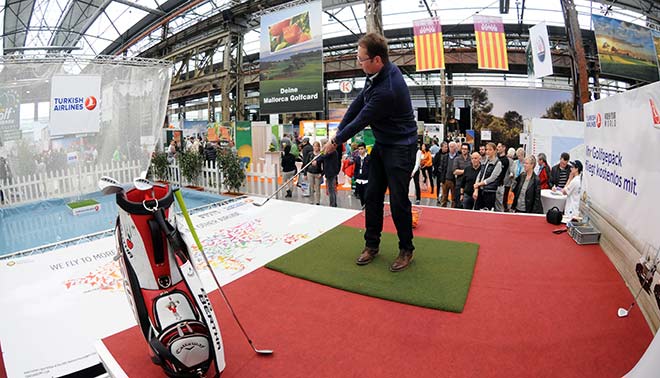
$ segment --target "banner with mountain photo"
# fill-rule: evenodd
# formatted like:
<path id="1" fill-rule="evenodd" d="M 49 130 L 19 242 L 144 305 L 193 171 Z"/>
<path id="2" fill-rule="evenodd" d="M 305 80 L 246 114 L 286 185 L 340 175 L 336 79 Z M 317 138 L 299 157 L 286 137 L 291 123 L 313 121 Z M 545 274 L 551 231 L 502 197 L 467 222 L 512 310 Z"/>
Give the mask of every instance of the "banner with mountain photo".
<path id="1" fill-rule="evenodd" d="M 312 2 L 265 14 L 261 18 L 260 61 L 260 114 L 275 114 L 324 110 L 323 75 L 323 59 L 321 1 Z"/>
<path id="2" fill-rule="evenodd" d="M 656 82 L 659 77 L 657 65 L 657 58 L 652 35 L 650 29 L 630 23 L 597 15 L 592 15 L 595 35 L 601 69 L 601 73 L 648 82 Z"/>

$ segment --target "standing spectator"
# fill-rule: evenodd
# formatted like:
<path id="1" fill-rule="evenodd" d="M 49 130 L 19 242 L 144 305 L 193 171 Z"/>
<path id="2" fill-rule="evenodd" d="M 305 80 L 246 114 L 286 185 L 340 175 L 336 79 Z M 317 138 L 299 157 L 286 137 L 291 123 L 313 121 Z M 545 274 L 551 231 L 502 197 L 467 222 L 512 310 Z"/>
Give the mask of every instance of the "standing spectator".
<path id="1" fill-rule="evenodd" d="M 541 189 L 550 189 L 550 170 L 547 163 L 547 156 L 543 153 L 538 153 L 538 175 L 541 185 Z"/>
<path id="2" fill-rule="evenodd" d="M 570 170 L 570 175 L 566 186 L 562 189 L 562 193 L 567 196 L 565 207 L 564 216 L 569 221 L 579 215 L 580 198 L 582 189 L 582 176 L 583 166 L 580 160 L 575 160 L 569 164 Z"/>
<path id="3" fill-rule="evenodd" d="M 514 198 L 512 206 L 512 211 L 517 212 L 542 214 L 543 211 L 541 201 L 541 190 L 540 181 L 534 172 L 534 168 L 536 164 L 536 160 L 532 155 L 523 160 L 524 168 L 524 172 L 516 178 L 516 182 L 514 188 Z"/>
<path id="4" fill-rule="evenodd" d="M 310 145 L 308 137 L 304 137 L 302 140 L 302 146 L 301 150 L 302 160 L 302 165 L 303 167 L 307 165 L 311 160 L 313 156 L 313 149 L 312 145 Z M 306 169 L 303 173 L 303 176 L 306 182 L 308 172 Z"/>
<path id="5" fill-rule="evenodd" d="M 454 159 L 453 172 L 456 178 L 456 183 L 453 195 L 454 200 L 453 205 L 454 208 L 462 208 L 461 191 L 464 170 L 471 165 L 471 159 L 469 153 L 469 144 L 465 143 L 462 143 L 460 152 L 462 153 Z"/>
<path id="6" fill-rule="evenodd" d="M 336 149 L 321 156 L 318 160 L 322 160 L 323 166 L 323 171 L 326 181 L 325 179 L 329 200 L 329 205 L 332 207 L 337 207 L 337 177 L 340 171 L 341 157 L 341 146 Z"/>
<path id="7" fill-rule="evenodd" d="M 420 144 L 416 153 L 415 160 L 415 164 L 413 168 L 412 175 L 411 175 L 413 182 L 415 190 L 415 204 L 419 206 L 421 199 L 421 193 L 419 180 L 420 176 L 421 166 L 422 153 L 421 148 L 421 144 Z"/>
<path id="8" fill-rule="evenodd" d="M 565 187 L 567 183 L 570 172 L 570 167 L 567 165 L 570 159 L 570 155 L 564 151 L 560 156 L 560 160 L 558 164 L 552 167 L 549 182 L 549 186 L 554 189 L 561 189 Z"/>
<path id="9" fill-rule="evenodd" d="M 0 203 L 4 203 L 4 191 L 2 190 L 2 186 L 6 185 L 10 182 L 9 181 L 11 174 L 7 160 L 4 157 L 0 156 Z"/>
<path id="10" fill-rule="evenodd" d="M 448 203 L 449 193 L 452 193 L 452 197 L 454 195 L 455 181 L 455 177 L 453 171 L 454 164 L 454 160 L 457 156 L 457 144 L 453 141 L 449 143 L 449 152 L 447 156 L 446 163 L 443 167 L 440 168 L 442 173 L 444 171 L 444 181 L 442 185 L 442 195 L 440 203 L 440 207 L 444 207 Z M 451 199 L 455 202 L 457 201 L 456 197 Z"/>
<path id="11" fill-rule="evenodd" d="M 430 193 L 434 193 L 434 184 L 432 176 L 433 163 L 431 154 L 428 148 L 427 144 L 421 144 L 421 155 L 420 166 L 424 184 L 430 186 Z"/>
<path id="12" fill-rule="evenodd" d="M 168 148 L 167 153 L 167 159 L 169 164 L 173 164 L 174 163 L 177 150 L 176 147 L 176 143 L 174 139 L 172 139 Z"/>
<path id="13" fill-rule="evenodd" d="M 436 154 L 433 158 L 433 173 L 436 178 L 436 185 L 438 189 L 436 205 L 441 205 L 441 197 L 443 190 L 441 190 L 443 185 L 446 173 L 444 169 L 447 165 L 448 153 L 448 144 L 444 140 L 441 144 L 440 152 Z"/>
<path id="14" fill-rule="evenodd" d="M 374 134 L 375 142 L 370 154 L 369 184 L 367 188 L 365 212 L 365 247 L 355 263 L 359 265 L 369 264 L 379 252 L 383 222 L 385 192 L 389 187 L 391 212 L 399 240 L 399 255 L 390 267 L 390 271 L 397 272 L 407 268 L 413 259 L 412 209 L 408 194 L 408 189 L 415 158 L 417 129 L 409 91 L 402 74 L 398 67 L 389 61 L 387 40 L 381 35 L 376 33 L 368 33 L 358 41 L 357 62 L 367 75 L 365 86 L 350 106 L 340 124 L 334 140 L 324 146 L 325 153 L 329 153 L 359 131 L 370 125 Z"/>
<path id="15" fill-rule="evenodd" d="M 481 157 L 478 152 L 473 152 L 470 157 L 470 165 L 464 169 L 461 182 L 460 191 L 460 197 L 462 201 L 463 208 L 466 209 L 473 210 L 475 202 L 473 197 L 474 191 L 474 187 L 476 180 L 481 168 L 481 162 L 480 164 Z"/>
<path id="16" fill-rule="evenodd" d="M 433 138 L 432 143 L 429 149 L 430 152 L 433 158 L 440 150 L 440 145 L 439 147 L 437 138 Z"/>
<path id="17" fill-rule="evenodd" d="M 509 148 L 506 156 L 508 160 L 508 171 L 505 176 L 504 182 L 503 207 L 505 212 L 509 212 L 509 196 L 512 185 L 514 181 L 514 161 L 513 159 L 515 155 L 515 151 L 513 148 Z"/>
<path id="18" fill-rule="evenodd" d="M 501 171 L 498 177 L 498 185 L 496 195 L 495 210 L 499 212 L 503 212 L 505 208 L 504 206 L 505 198 L 504 199 L 505 186 L 504 182 L 505 178 L 509 173 L 509 160 L 506 154 L 506 145 L 503 143 L 497 143 L 497 153 L 498 157 L 502 164 Z"/>
<path id="19" fill-rule="evenodd" d="M 295 163 L 295 156 L 291 152 L 291 146 L 287 144 L 284 144 L 284 150 L 281 157 L 282 176 L 283 182 L 287 182 L 296 174 L 297 170 Z M 293 182 L 287 184 L 287 188 L 285 198 L 291 198 L 292 196 Z"/>
<path id="20" fill-rule="evenodd" d="M 479 153 L 481 157 L 481 165 L 485 165 L 488 160 L 487 156 L 486 155 L 486 147 L 485 145 L 481 145 L 479 148 Z"/>
<path id="21" fill-rule="evenodd" d="M 525 154 L 524 149 L 521 147 L 516 150 L 516 156 L 517 158 L 514 163 L 514 179 L 524 172 L 524 162 Z M 533 160 L 536 161 L 536 159 Z"/>
<path id="22" fill-rule="evenodd" d="M 496 145 L 490 141 L 486 146 L 486 155 L 488 159 L 485 165 L 482 165 L 481 169 L 476 181 L 475 181 L 473 197 L 476 201 L 476 209 L 484 209 L 493 210 L 495 206 L 496 194 L 498 186 L 498 178 L 502 170 L 502 164 L 496 153 Z"/>
<path id="23" fill-rule="evenodd" d="M 211 162 L 211 166 L 215 166 L 215 162 L 217 158 L 217 149 L 214 143 L 215 142 L 207 142 L 205 147 L 203 151 L 204 151 L 203 155 L 206 161 Z"/>
<path id="24" fill-rule="evenodd" d="M 310 202 L 319 205 L 320 203 L 320 197 L 321 177 L 323 173 L 323 162 L 316 158 L 320 155 L 320 144 L 317 140 L 313 145 L 313 149 L 311 153 L 309 158 L 312 162 L 306 170 L 309 182 L 309 186 Z M 317 159 L 313 161 L 313 159 Z"/>
<path id="25" fill-rule="evenodd" d="M 361 142 L 357 146 L 358 157 L 355 160 L 355 170 L 354 172 L 356 192 L 359 199 L 362 207 L 364 207 L 366 202 L 365 200 L 367 184 L 368 184 L 369 170 L 369 165 L 370 157 L 367 153 L 366 147 L 365 143 Z"/>

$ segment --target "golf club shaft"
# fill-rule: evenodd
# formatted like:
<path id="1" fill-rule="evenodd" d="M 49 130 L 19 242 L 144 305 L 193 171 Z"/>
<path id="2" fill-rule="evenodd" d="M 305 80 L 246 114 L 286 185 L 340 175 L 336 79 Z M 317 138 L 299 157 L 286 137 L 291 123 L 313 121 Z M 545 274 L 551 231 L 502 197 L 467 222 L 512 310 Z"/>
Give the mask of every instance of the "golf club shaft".
<path id="1" fill-rule="evenodd" d="M 179 190 L 173 192 L 185 219 L 189 229 L 198 248 L 203 257 L 206 264 L 221 294 L 231 313 L 246 339 L 255 352 L 259 353 L 252 342 L 236 315 L 215 274 L 205 253 L 204 253 L 202 245 L 195 230 L 189 215 L 181 194 Z"/>
<path id="2" fill-rule="evenodd" d="M 317 155 L 313 159 L 300 169 L 297 173 L 281 186 L 264 201 L 261 205 L 265 204 L 269 200 L 275 196 L 291 182 L 303 172 L 304 172 L 306 168 L 307 168 L 321 156 L 321 154 Z"/>

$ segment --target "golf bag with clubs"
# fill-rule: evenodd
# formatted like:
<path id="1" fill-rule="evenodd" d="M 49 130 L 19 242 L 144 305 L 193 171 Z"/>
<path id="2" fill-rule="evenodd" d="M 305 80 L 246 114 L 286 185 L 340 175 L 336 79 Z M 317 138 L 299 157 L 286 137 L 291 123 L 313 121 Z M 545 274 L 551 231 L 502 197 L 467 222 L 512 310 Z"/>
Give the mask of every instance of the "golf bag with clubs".
<path id="1" fill-rule="evenodd" d="M 190 256 L 188 245 L 178 230 L 172 206 L 174 194 L 170 186 L 155 186 L 147 191 L 133 188 L 115 193 L 119 214 L 115 231 L 118 255 L 127 295 L 136 319 L 149 346 L 152 361 L 161 366 L 167 376 L 179 378 L 188 377 L 218 377 L 225 366 L 223 345 L 219 326 L 212 307 Z"/>

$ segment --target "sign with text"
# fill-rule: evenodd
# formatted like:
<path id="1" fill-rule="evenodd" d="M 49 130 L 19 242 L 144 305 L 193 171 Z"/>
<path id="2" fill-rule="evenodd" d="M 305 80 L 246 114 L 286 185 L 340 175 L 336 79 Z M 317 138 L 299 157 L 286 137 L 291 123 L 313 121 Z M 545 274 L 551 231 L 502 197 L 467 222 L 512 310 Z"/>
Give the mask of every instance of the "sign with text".
<path id="1" fill-rule="evenodd" d="M 101 85 L 101 77 L 89 75 L 66 75 L 64 76 L 53 76 L 52 80 L 50 106 L 50 135 L 54 136 L 75 134 L 98 133 L 100 129 L 100 107 L 98 103 L 100 99 Z"/>
<path id="2" fill-rule="evenodd" d="M 413 21 L 415 53 L 416 71 L 420 71 L 445 69 L 442 27 L 438 17 Z"/>
<path id="3" fill-rule="evenodd" d="M 315 1 L 266 14 L 261 17 L 260 64 L 260 114 L 288 113 L 310 111 L 323 111 L 324 106 L 323 87 L 323 57 L 321 9 L 321 1 Z"/>
<path id="4" fill-rule="evenodd" d="M 506 38 L 504 28 L 501 17 L 493 16 L 488 16 L 474 15 L 474 28 L 477 47 L 478 69 L 509 70 L 508 62 Z"/>
<path id="5" fill-rule="evenodd" d="M 19 117 L 20 101 L 19 103 L 18 93 L 12 89 L 11 89 L 0 92 L 0 146 L 5 142 L 20 139 L 21 135 Z"/>
<path id="6" fill-rule="evenodd" d="M 657 110 L 660 105 L 660 83 L 654 83 L 640 88 L 585 104 L 585 116 L 586 124 L 585 133 L 586 157 L 583 167 L 587 186 L 586 190 L 592 202 L 618 222 L 619 226 L 624 228 L 627 233 L 655 246 L 660 245 L 660 234 L 657 230 L 657 215 L 660 211 L 660 204 L 657 200 L 658 187 L 660 183 L 660 166 L 654 163 L 658 154 L 653 147 L 660 145 L 660 115 Z"/>

